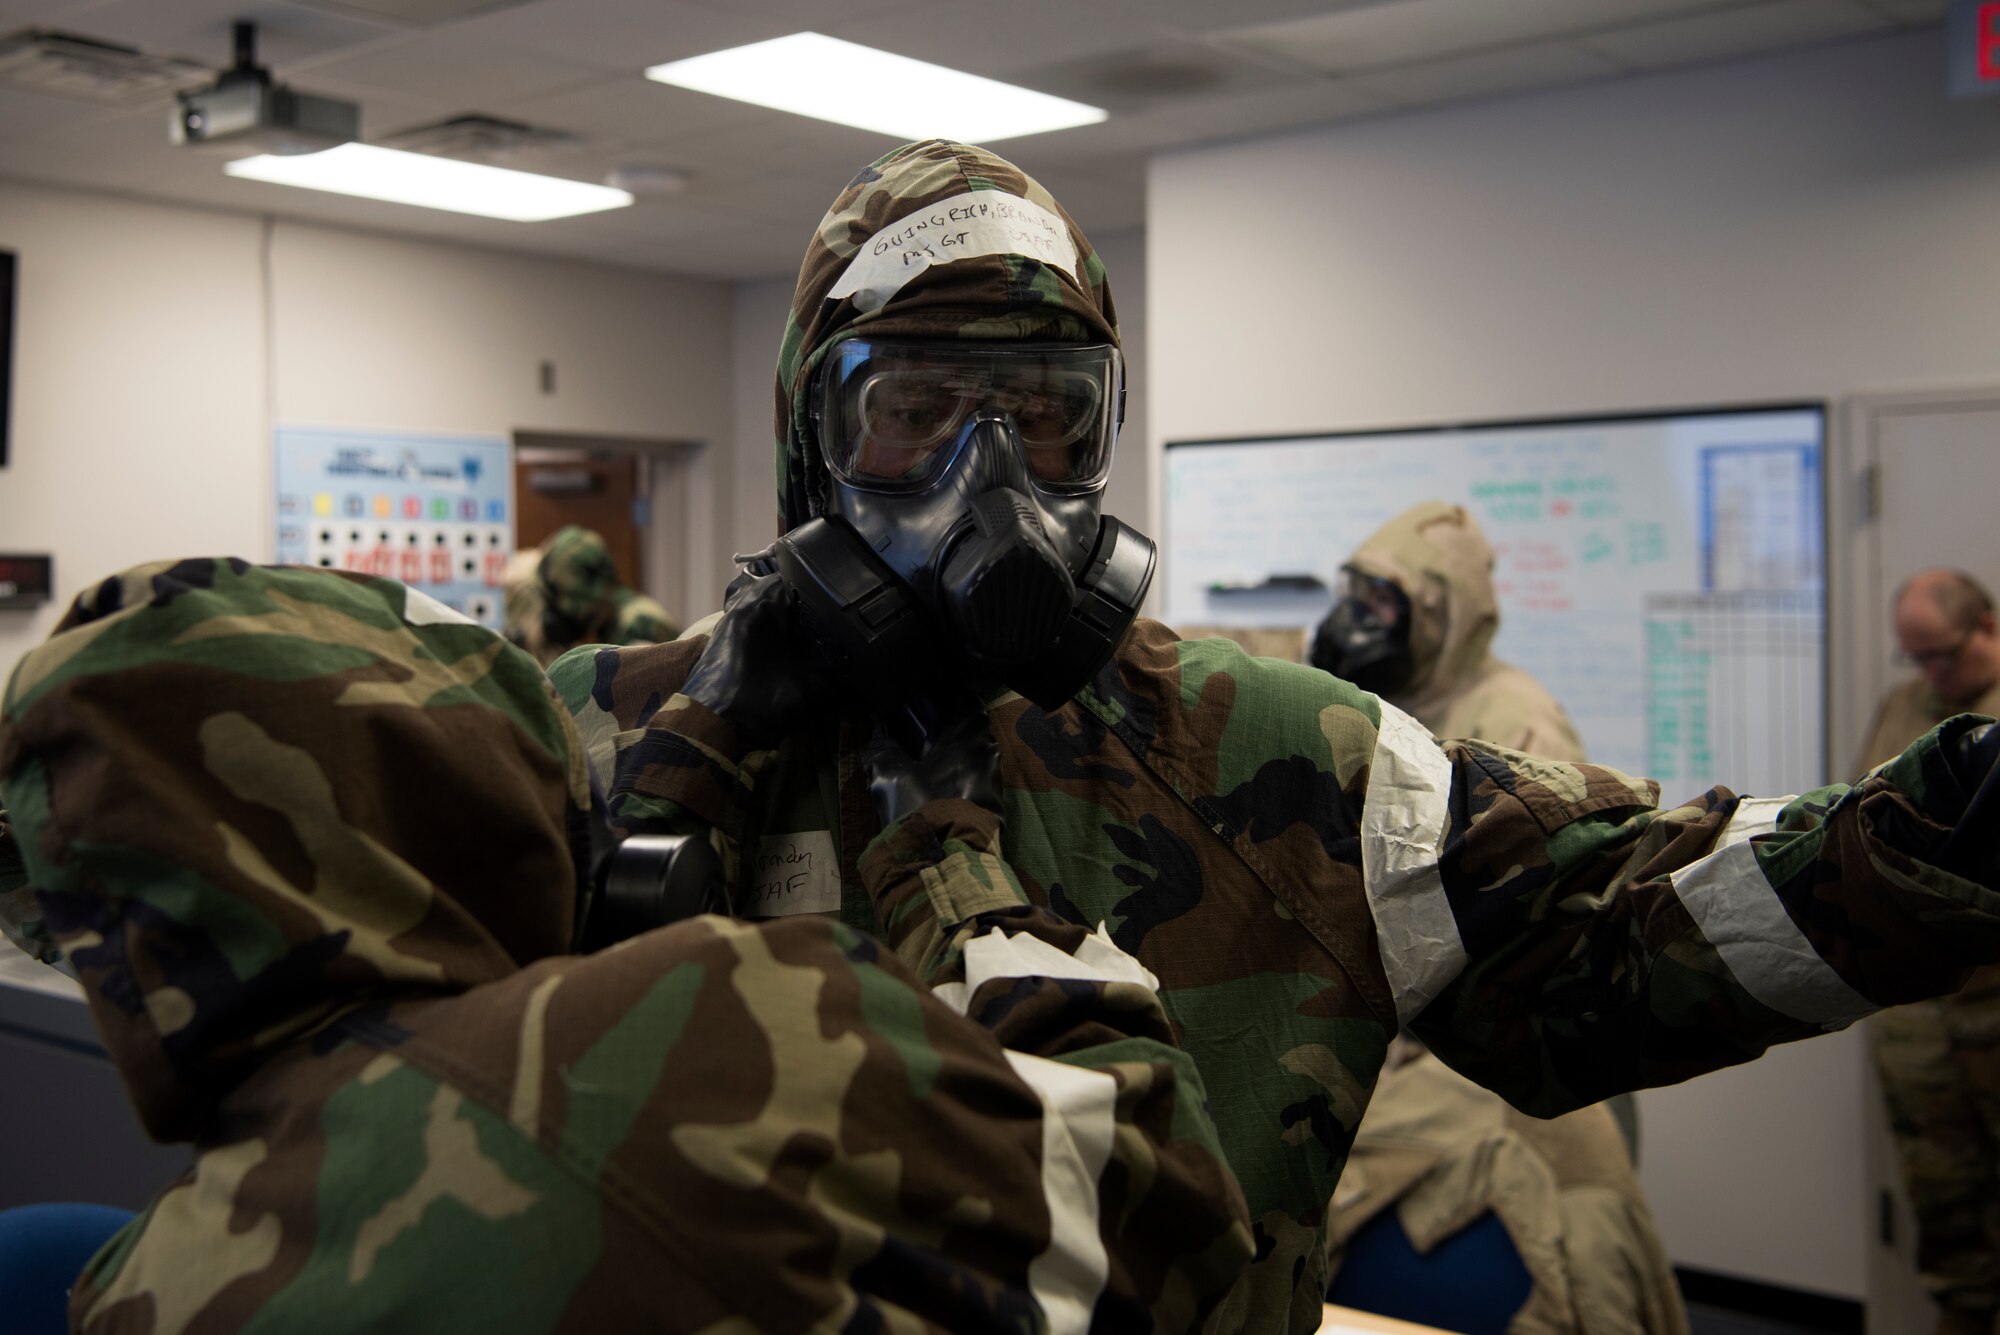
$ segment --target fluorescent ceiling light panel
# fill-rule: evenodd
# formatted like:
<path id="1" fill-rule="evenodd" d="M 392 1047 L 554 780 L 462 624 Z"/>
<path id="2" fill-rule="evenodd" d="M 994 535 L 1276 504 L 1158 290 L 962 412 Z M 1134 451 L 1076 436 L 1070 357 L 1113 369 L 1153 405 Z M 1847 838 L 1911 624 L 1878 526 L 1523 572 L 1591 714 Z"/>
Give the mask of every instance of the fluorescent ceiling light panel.
<path id="1" fill-rule="evenodd" d="M 319 152 L 292 156 L 263 155 L 225 163 L 224 173 L 248 179 L 521 222 L 535 222 L 628 206 L 635 197 L 621 189 L 358 143 L 350 143 Z"/>
<path id="2" fill-rule="evenodd" d="M 911 140 L 937 137 L 979 143 L 1101 122 L 1107 118 L 1106 110 L 809 32 L 650 67 L 645 74 L 656 81 Z"/>

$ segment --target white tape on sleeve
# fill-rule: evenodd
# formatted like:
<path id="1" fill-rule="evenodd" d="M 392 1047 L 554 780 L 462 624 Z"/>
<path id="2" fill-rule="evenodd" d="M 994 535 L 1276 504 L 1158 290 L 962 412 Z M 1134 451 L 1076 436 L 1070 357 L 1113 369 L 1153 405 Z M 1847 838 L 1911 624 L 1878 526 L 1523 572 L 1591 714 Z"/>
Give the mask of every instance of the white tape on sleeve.
<path id="1" fill-rule="evenodd" d="M 1410 716 L 1384 701 L 1380 702 L 1381 722 L 1365 792 L 1360 832 L 1365 890 L 1377 932 L 1379 951 L 1401 1024 L 1407 1024 L 1463 971 L 1467 956 L 1442 884 L 1438 861 L 1445 837 L 1452 770 L 1436 739 Z"/>
<path id="2" fill-rule="evenodd" d="M 996 929 L 970 940 L 964 950 L 965 980 L 938 985 L 932 993 L 961 1015 L 966 1012 L 972 996 L 993 979 L 1030 978 L 1135 983 L 1157 993 L 1159 980 L 1136 959 L 1117 946 L 1102 925 L 1071 954 L 1039 938 L 1024 934 L 1010 936 Z"/>
<path id="3" fill-rule="evenodd" d="M 1752 837 L 1775 830 L 1777 815 L 1791 798 L 1744 799 L 1720 836 L 1716 850 L 1670 876 L 1675 893 L 1701 932 L 1745 991 L 1765 1006 L 1791 1018 L 1829 1030 L 1839 1029 L 1879 1009 L 1847 984 L 1817 952 L 1793 920 L 1757 862 Z"/>
<path id="4" fill-rule="evenodd" d="M 1110 1155 L 1115 1126 L 1116 1080 L 1107 1073 L 1008 1050 L 1004 1054 L 1017 1075 L 1033 1089 L 1043 1105 L 1042 1183 L 1050 1220 L 1050 1246 L 1029 1263 L 1029 1287 L 1043 1311 L 1050 1335 L 1087 1332 L 1108 1272 L 1108 1258 L 1099 1229 L 1099 1182 Z"/>

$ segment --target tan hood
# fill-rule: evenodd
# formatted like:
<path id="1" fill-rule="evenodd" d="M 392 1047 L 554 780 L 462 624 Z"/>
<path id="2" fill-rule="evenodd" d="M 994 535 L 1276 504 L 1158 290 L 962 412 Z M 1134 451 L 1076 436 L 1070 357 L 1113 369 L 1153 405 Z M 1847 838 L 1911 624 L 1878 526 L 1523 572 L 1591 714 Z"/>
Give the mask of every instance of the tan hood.
<path id="1" fill-rule="evenodd" d="M 1423 703 L 1447 697 L 1473 676 L 1487 659 L 1499 619 L 1492 581 L 1493 549 L 1464 507 L 1426 500 L 1397 515 L 1362 543 L 1346 565 L 1362 573 L 1392 581 L 1407 595 L 1412 607 L 1411 647 L 1416 671 L 1399 705 L 1421 716 Z"/>

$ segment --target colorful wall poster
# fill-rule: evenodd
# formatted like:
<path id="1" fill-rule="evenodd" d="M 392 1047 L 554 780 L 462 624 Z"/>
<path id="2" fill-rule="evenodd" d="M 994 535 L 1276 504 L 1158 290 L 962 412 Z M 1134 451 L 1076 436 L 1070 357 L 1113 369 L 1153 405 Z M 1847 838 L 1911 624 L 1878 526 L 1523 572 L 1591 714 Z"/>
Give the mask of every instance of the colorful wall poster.
<path id="1" fill-rule="evenodd" d="M 276 430 L 277 561 L 396 578 L 495 630 L 502 625 L 501 577 L 514 546 L 511 447 L 505 438 L 281 426 Z"/>

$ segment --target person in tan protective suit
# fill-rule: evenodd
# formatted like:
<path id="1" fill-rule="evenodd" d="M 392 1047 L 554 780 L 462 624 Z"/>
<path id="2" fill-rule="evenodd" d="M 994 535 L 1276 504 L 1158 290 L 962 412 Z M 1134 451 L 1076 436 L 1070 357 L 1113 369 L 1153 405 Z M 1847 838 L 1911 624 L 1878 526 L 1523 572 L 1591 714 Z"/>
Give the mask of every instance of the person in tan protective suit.
<path id="1" fill-rule="evenodd" d="M 1917 1263 L 1925 1288 L 1940 1306 L 1939 1335 L 1985 1335 L 2000 1328 L 2000 1110 L 2000 967 L 1980 968 L 1956 995 L 1894 1008 L 1875 1017 L 1867 1026 L 1917 1227 Z M 1992 596 L 1962 571 L 1934 568 L 1918 571 L 1900 586 L 1892 605 L 1899 659 L 1918 670 L 1883 698 L 1854 771 L 1880 764 L 1953 713 L 2000 711 L 2000 638 Z"/>
<path id="2" fill-rule="evenodd" d="M 1476 738 L 1552 760 L 1573 763 L 1586 760 L 1581 740 L 1562 707 L 1531 675 L 1493 656 L 1489 647 L 1498 628 L 1498 607 L 1492 583 L 1493 550 L 1471 516 L 1460 506 L 1426 500 L 1397 515 L 1360 545 L 1341 570 L 1334 607 L 1314 634 L 1310 663 L 1389 700 L 1440 736 Z"/>
<path id="3" fill-rule="evenodd" d="M 1530 1275 L 1533 1288 L 1509 1329 L 1525 1332 L 1684 1332 L 1687 1319 L 1632 1165 L 1637 1117 L 1629 1096 L 1545 1122 L 1523 1117 L 1404 1038 L 1397 1040 L 1402 1062 L 1384 1076 L 1360 1128 L 1348 1174 L 1329 1214 L 1329 1267 L 1337 1268 L 1348 1239 L 1390 1207 L 1420 1253 L 1456 1234 L 1488 1211 L 1499 1217 Z M 1376 692 L 1441 735 L 1474 737 L 1557 761 L 1585 762 L 1583 743 L 1560 704 L 1529 674 L 1495 657 L 1489 649 L 1500 619 L 1492 581 L 1493 550 L 1464 508 L 1427 500 L 1392 518 L 1361 545 L 1342 568 L 1335 607 L 1314 635 L 1312 663 Z"/>

